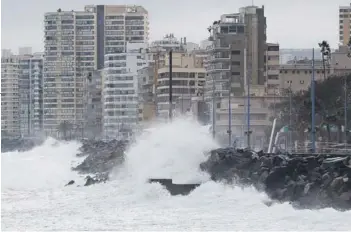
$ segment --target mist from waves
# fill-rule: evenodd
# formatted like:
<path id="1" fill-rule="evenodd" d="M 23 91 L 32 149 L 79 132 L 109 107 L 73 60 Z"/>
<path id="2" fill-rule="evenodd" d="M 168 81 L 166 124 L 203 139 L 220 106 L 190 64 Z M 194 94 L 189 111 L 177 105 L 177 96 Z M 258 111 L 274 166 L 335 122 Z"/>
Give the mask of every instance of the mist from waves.
<path id="1" fill-rule="evenodd" d="M 295 210 L 287 203 L 267 207 L 264 203 L 267 199 L 266 195 L 251 188 L 224 185 L 210 181 L 209 176 L 199 171 L 199 164 L 206 159 L 206 152 L 218 146 L 212 139 L 207 128 L 188 118 L 175 118 L 172 123 L 156 125 L 138 138 L 136 142 L 127 150 L 125 164 L 121 167 L 116 167 L 111 176 L 112 180 L 104 184 L 99 184 L 87 187 L 62 187 L 71 179 L 83 179 L 70 169 L 72 165 L 80 161 L 75 155 L 80 144 L 75 142 L 59 142 L 49 138 L 43 145 L 28 152 L 2 154 L 2 230 L 104 230 L 208 230 L 346 230 L 351 228 L 350 216 L 351 212 L 338 212 L 332 209 L 314 210 Z M 188 196 L 172 196 L 158 183 L 146 184 L 147 178 L 173 178 L 177 183 L 196 182 L 204 182 Z"/>
<path id="2" fill-rule="evenodd" d="M 3 153 L 1 155 L 1 172 L 2 176 L 1 181 L 1 185 L 2 189 L 26 189 L 49 188 L 54 188 L 64 186 L 69 180 L 76 179 L 77 181 L 79 175 L 71 170 L 71 168 L 81 162 L 82 158 L 75 157 L 81 144 L 74 141 L 66 142 L 58 141 L 49 137 L 42 145 L 35 147 L 31 150 L 24 152 L 18 152 L 18 151 Z"/>

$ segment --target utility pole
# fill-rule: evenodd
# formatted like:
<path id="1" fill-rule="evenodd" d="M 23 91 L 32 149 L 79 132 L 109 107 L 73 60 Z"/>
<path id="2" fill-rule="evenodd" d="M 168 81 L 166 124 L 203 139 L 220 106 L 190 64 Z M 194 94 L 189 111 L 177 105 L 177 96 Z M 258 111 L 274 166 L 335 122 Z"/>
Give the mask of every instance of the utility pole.
<path id="1" fill-rule="evenodd" d="M 288 147 L 291 152 L 292 148 L 291 150 L 292 147 L 292 135 L 291 131 L 292 125 L 292 91 L 291 87 L 292 81 L 289 81 L 289 128 L 288 132 L 289 138 L 289 143 Z"/>
<path id="2" fill-rule="evenodd" d="M 231 98 L 232 80 L 232 45 L 230 45 L 229 52 L 229 56 L 230 60 L 229 61 L 230 69 L 229 82 L 228 99 L 228 136 L 229 148 L 232 144 L 232 125 L 231 121 L 232 117 L 231 102 Z"/>
<path id="3" fill-rule="evenodd" d="M 216 127 L 215 123 L 216 115 L 215 108 L 216 110 L 215 103 L 215 81 L 213 76 L 211 76 L 212 78 L 212 84 L 213 82 L 212 89 L 212 135 L 214 140 L 215 138 L 216 131 L 215 129 L 215 125 Z"/>
<path id="4" fill-rule="evenodd" d="M 347 129 L 347 111 L 348 107 L 347 106 L 348 102 L 347 95 L 347 74 L 345 74 L 344 87 L 344 135 L 345 139 L 344 137 L 345 143 L 345 150 L 346 152 L 347 144 L 347 134 L 348 130 Z"/>
<path id="5" fill-rule="evenodd" d="M 244 55 L 244 79 L 246 83 L 246 87 L 245 85 L 244 88 L 247 87 L 246 108 L 246 117 L 247 131 L 245 132 L 247 137 L 247 148 L 249 148 L 249 150 L 251 146 L 250 141 L 251 132 L 250 127 L 250 91 L 251 73 L 251 68 L 249 69 L 249 73 L 247 73 L 247 49 L 245 44 Z"/>
<path id="6" fill-rule="evenodd" d="M 311 88 L 311 98 L 312 106 L 311 125 L 311 141 L 312 143 L 311 150 L 313 154 L 315 151 L 315 62 L 314 51 L 314 47 L 312 50 L 312 69 Z"/>
<path id="7" fill-rule="evenodd" d="M 169 52 L 169 120 L 172 121 L 173 108 L 172 103 L 172 48 Z"/>

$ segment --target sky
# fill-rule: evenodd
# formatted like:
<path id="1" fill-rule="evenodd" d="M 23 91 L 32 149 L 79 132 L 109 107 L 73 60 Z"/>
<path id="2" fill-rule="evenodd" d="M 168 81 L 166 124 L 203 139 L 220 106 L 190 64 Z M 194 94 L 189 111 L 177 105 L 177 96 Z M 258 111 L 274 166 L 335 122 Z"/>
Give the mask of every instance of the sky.
<path id="1" fill-rule="evenodd" d="M 214 21 L 219 19 L 221 14 L 238 12 L 239 8 L 248 5 L 264 6 L 267 20 L 267 41 L 280 44 L 280 48 L 306 48 L 317 47 L 318 41 L 327 40 L 334 49 L 338 46 L 338 11 L 339 5 L 350 6 L 351 0 L 232 0 L 118 0 L 5 0 L 1 0 L 1 49 L 10 49 L 16 53 L 19 47 L 29 46 L 33 48 L 33 52 L 43 52 L 44 28 L 43 21 L 45 12 L 55 12 L 59 7 L 63 10 L 84 10 L 84 5 L 115 4 L 132 4 L 144 6 L 149 11 L 150 29 L 150 40 L 162 39 L 165 34 L 173 33 L 177 38 L 186 37 L 188 42 L 194 42 L 198 43 L 208 37 L 207 27 Z"/>

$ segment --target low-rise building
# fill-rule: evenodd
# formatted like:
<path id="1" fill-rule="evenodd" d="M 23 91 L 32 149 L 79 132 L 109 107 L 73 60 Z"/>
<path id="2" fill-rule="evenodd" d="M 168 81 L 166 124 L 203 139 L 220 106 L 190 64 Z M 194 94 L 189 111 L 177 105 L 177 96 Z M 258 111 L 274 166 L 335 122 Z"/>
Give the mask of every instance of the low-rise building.
<path id="1" fill-rule="evenodd" d="M 193 54 L 189 54 L 182 52 L 174 52 L 172 55 L 172 108 L 174 111 L 177 98 L 188 96 L 196 96 L 203 93 L 203 89 L 205 82 L 205 70 L 203 66 L 203 61 L 204 57 L 200 57 Z M 157 80 L 157 111 L 160 118 L 167 119 L 169 114 L 169 55 L 167 53 L 164 67 L 159 68 L 157 72 L 158 75 Z"/>

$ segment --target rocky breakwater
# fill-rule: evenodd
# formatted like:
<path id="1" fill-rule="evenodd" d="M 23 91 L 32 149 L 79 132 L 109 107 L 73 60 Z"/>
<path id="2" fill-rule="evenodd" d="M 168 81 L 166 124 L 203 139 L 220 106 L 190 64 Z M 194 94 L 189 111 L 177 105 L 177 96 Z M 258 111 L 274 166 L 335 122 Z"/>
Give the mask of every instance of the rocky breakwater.
<path id="1" fill-rule="evenodd" d="M 79 157 L 85 157 L 84 161 L 77 166 L 71 169 L 78 172 L 78 173 L 87 175 L 86 180 L 85 187 L 90 185 L 107 181 L 109 176 L 110 171 L 116 166 L 123 163 L 124 159 L 124 152 L 128 143 L 127 141 L 119 141 L 115 140 L 107 141 L 101 141 L 85 140 L 79 150 L 81 152 L 76 155 Z"/>
<path id="2" fill-rule="evenodd" d="M 225 149 L 218 149 L 211 151 L 208 160 L 201 164 L 200 168 L 211 175 L 212 180 L 243 185 L 253 185 L 260 191 L 264 191 L 272 200 L 268 205 L 277 202 L 288 202 L 297 208 L 305 208 L 312 209 L 330 207 L 340 210 L 351 210 L 351 156 L 334 155 L 330 154 L 326 155 L 304 154 L 266 154 L 262 152 L 257 153 L 249 150 L 227 148 Z"/>

